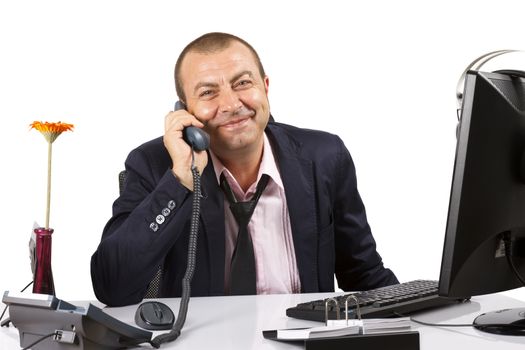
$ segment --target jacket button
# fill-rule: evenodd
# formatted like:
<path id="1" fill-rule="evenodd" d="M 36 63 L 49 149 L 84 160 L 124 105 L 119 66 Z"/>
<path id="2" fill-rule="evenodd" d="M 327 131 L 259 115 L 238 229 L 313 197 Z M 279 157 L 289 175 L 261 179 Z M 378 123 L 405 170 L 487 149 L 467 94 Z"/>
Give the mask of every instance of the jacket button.
<path id="1" fill-rule="evenodd" d="M 174 200 L 170 200 L 168 203 L 168 207 L 171 211 L 172 210 L 176 207 L 176 204 Z"/>
<path id="2" fill-rule="evenodd" d="M 150 227 L 150 229 L 154 232 L 156 232 L 158 229 L 159 228 L 157 224 L 153 222 L 152 222 L 149 227 Z"/>
<path id="3" fill-rule="evenodd" d="M 164 216 L 159 214 L 158 216 L 157 214 L 156 221 L 159 225 L 160 224 L 164 223 L 165 219 L 165 217 Z"/>
<path id="4" fill-rule="evenodd" d="M 164 208 L 162 211 L 162 215 L 166 216 L 165 217 L 170 215 L 171 211 L 169 208 Z"/>

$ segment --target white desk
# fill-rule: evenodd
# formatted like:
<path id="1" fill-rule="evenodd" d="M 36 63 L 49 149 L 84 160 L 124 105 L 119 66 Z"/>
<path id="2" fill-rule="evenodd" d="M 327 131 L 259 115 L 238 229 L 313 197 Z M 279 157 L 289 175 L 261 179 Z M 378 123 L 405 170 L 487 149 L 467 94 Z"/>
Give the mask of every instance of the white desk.
<path id="1" fill-rule="evenodd" d="M 188 314 L 181 336 L 175 342 L 163 345 L 160 349 L 188 349 L 192 350 L 207 349 L 300 349 L 297 345 L 267 340 L 262 337 L 262 330 L 320 325 L 319 323 L 288 318 L 285 314 L 285 309 L 300 302 L 327 297 L 333 294 L 272 295 L 231 297 L 213 297 L 191 298 Z M 421 350 L 486 349 L 522 349 L 525 345 L 525 337 L 503 336 L 481 332 L 471 328 L 442 328 L 421 326 L 414 324 L 413 329 L 420 332 Z M 424 321 L 438 323 L 470 323 L 480 313 L 504 308 L 525 307 L 525 303 L 499 294 L 475 297 L 468 303 L 421 313 L 413 316 Z M 19 349 L 18 331 L 13 326 L 0 329 L 0 349 Z M 118 308 L 105 308 L 107 313 L 123 321 L 134 325 L 134 315 L 137 305 Z M 178 311 L 179 299 L 163 299 L 165 303 L 171 307 L 176 315 Z M 155 332 L 155 336 L 162 332 Z"/>

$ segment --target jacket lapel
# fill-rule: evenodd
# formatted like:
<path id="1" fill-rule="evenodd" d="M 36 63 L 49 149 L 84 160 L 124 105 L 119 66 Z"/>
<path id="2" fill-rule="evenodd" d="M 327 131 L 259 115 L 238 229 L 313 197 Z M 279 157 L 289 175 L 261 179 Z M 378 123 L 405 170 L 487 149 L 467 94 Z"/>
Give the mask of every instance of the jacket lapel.
<path id="1" fill-rule="evenodd" d="M 269 138 L 280 169 L 280 174 L 284 185 L 292 231 L 295 253 L 301 281 L 302 292 L 315 292 L 319 290 L 317 264 L 318 255 L 317 248 L 317 221 L 313 167 L 311 160 L 301 157 L 300 152 L 301 144 L 292 139 L 281 129 L 269 124 L 267 129 Z"/>

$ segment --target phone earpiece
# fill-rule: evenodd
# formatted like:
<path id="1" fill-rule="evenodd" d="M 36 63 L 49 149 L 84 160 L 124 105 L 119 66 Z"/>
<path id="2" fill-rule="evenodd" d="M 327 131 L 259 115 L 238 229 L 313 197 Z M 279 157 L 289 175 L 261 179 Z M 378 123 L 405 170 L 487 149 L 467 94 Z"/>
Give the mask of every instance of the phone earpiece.
<path id="1" fill-rule="evenodd" d="M 183 138 L 189 146 L 190 145 L 195 151 L 202 151 L 208 149 L 209 145 L 209 136 L 206 132 L 199 128 L 192 126 L 190 126 L 183 129 Z M 180 100 L 175 103 L 174 108 L 175 111 L 187 108 Z"/>
<path id="2" fill-rule="evenodd" d="M 186 108 L 185 104 L 179 100 L 177 101 L 176 102 L 174 106 L 174 111 L 180 110 L 183 109 L 185 110 Z"/>

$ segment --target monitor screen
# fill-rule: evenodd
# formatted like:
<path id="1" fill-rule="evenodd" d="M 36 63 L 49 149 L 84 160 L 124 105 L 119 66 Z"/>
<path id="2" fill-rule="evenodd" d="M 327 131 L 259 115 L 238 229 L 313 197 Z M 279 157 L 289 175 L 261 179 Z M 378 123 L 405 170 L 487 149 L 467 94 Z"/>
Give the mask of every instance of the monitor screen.
<path id="1" fill-rule="evenodd" d="M 525 79 L 516 75 L 470 71 L 466 76 L 461 116 L 458 132 L 454 169 L 439 284 L 439 294 L 446 297 L 463 298 L 513 289 L 523 285 L 511 267 L 510 260 L 521 275 L 525 275 L 525 261 L 522 249 L 525 236 Z M 506 241 L 513 243 L 506 247 Z"/>

